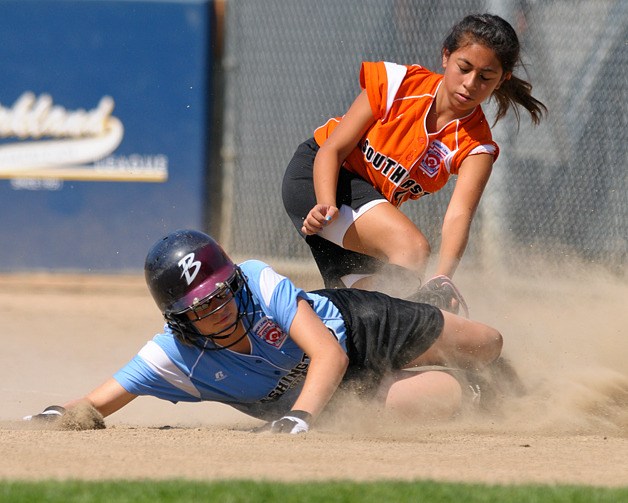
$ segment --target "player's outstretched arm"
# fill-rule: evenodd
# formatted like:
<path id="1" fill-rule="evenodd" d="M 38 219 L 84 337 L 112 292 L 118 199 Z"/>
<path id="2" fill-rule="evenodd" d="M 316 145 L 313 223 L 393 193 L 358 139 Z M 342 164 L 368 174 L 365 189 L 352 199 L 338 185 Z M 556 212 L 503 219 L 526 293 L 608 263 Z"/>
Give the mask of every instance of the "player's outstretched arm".
<path id="1" fill-rule="evenodd" d="M 68 403 L 63 407 L 69 408 L 81 402 L 87 402 L 97 410 L 104 417 L 105 417 L 117 411 L 135 399 L 138 396 L 128 392 L 113 378 L 109 378 L 105 382 L 89 393 L 83 398 Z"/>
<path id="2" fill-rule="evenodd" d="M 25 420 L 32 421 L 45 427 L 50 426 L 61 429 L 77 430 L 105 428 L 104 418 L 126 405 L 137 396 L 127 392 L 115 379 L 111 378 L 84 397 L 67 402 L 63 406 L 55 405 L 46 407 L 41 413 L 24 417 Z"/>
<path id="3" fill-rule="evenodd" d="M 476 154 L 465 159 L 460 167 L 457 180 L 443 222 L 440 252 L 436 271 L 436 275 L 444 275 L 452 278 L 466 248 L 469 238 L 471 224 L 492 170 L 493 160 L 492 156 L 488 154 Z"/>

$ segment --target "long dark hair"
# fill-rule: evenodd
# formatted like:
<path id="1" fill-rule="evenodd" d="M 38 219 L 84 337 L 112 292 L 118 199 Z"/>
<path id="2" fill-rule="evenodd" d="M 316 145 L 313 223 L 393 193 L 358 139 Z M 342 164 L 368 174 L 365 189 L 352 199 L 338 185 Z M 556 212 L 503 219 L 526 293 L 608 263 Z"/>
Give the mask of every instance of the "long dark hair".
<path id="1" fill-rule="evenodd" d="M 516 32 L 510 24 L 499 16 L 490 14 L 473 14 L 465 17 L 453 27 L 443 43 L 443 50 L 452 53 L 462 47 L 471 43 L 478 43 L 494 51 L 502 66 L 504 74 L 510 73 L 510 77 L 506 79 L 492 95 L 496 100 L 498 106 L 495 123 L 505 116 L 508 110 L 512 107 L 518 124 L 520 120 L 518 105 L 524 107 L 529 113 L 534 124 L 538 124 L 547 109 L 543 103 L 531 95 L 532 85 L 528 82 L 516 76 L 512 73 L 517 66 L 524 67 L 520 57 L 520 45 Z"/>

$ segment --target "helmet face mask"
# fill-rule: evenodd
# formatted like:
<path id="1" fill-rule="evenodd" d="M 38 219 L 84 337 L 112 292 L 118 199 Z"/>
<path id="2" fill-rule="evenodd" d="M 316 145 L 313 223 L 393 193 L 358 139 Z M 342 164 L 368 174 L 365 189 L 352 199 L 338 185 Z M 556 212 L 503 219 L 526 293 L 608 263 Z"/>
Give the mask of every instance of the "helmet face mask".
<path id="1" fill-rule="evenodd" d="M 224 346 L 216 345 L 215 341 L 226 339 L 238 329 L 240 321 L 252 306 L 252 299 L 241 271 L 210 236 L 197 231 L 181 230 L 172 233 L 156 243 L 147 254 L 145 265 L 145 273 L 147 284 L 154 299 L 176 337 L 185 344 L 199 346 L 205 349 L 223 349 L 239 342 L 248 332 L 249 327 L 245 327 L 244 335 L 236 341 Z M 194 323 L 214 315 L 225 309 L 233 301 L 237 306 L 237 313 L 232 324 L 214 333 L 200 333 Z"/>
<path id="2" fill-rule="evenodd" d="M 213 315 L 224 309 L 235 297 L 235 294 L 227 284 L 223 284 L 217 291 L 200 300 L 195 299 L 192 305 L 187 309 L 181 313 L 176 314 L 185 314 L 189 313 L 193 315 L 191 318 L 192 321 L 200 321 Z"/>
<path id="3" fill-rule="evenodd" d="M 242 289 L 243 279 L 238 268 L 227 283 L 218 283 L 218 289 L 202 299 L 194 299 L 191 305 L 180 312 L 167 314 L 166 319 L 170 327 L 187 343 L 197 343 L 199 339 L 206 338 L 214 340 L 226 339 L 235 331 L 242 316 L 239 308 L 232 323 L 218 331 L 210 333 L 201 333 L 195 325 L 195 322 L 200 321 L 215 315 L 226 309 L 229 304 L 236 301 L 237 296 Z M 192 337 L 195 341 L 189 341 Z"/>

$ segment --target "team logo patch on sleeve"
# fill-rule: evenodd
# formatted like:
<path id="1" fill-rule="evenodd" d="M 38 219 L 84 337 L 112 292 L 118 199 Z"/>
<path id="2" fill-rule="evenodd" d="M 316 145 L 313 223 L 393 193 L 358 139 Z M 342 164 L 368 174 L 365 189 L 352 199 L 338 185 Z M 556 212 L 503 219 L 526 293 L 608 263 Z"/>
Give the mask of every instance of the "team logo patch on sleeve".
<path id="1" fill-rule="evenodd" d="M 281 347 L 289 335 L 282 331 L 276 323 L 267 318 L 262 318 L 256 325 L 254 328 L 254 333 L 261 339 L 267 343 L 277 348 L 281 348 Z"/>
<path id="2" fill-rule="evenodd" d="M 433 177 L 437 174 L 442 161 L 447 158 L 447 157 L 451 152 L 447 146 L 438 140 L 434 140 L 430 143 L 426 153 L 421 160 L 420 167 L 429 177 Z"/>

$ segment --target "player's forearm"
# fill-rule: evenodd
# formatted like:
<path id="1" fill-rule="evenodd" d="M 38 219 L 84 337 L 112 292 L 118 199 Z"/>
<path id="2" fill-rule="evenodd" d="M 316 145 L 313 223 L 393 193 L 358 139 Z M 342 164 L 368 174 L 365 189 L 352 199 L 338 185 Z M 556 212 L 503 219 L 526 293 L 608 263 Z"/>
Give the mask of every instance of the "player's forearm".
<path id="1" fill-rule="evenodd" d="M 313 170 L 313 176 L 316 199 L 317 203 L 333 206 L 337 206 L 336 197 L 336 193 L 341 161 L 334 150 L 323 146 L 319 151 L 315 159 Z"/>
<path id="2" fill-rule="evenodd" d="M 128 400 L 123 403 L 107 402 L 95 402 L 86 396 L 81 398 L 72 400 L 64 404 L 63 407 L 68 410 L 83 406 L 93 407 L 96 410 L 101 414 L 103 418 L 108 416 L 115 412 L 128 403 Z"/>
<path id="3" fill-rule="evenodd" d="M 438 261 L 434 276 L 443 275 L 452 278 L 456 271 L 463 255 L 464 251 L 464 247 L 460 248 L 456 246 L 454 251 L 446 247 L 446 248 L 441 247 Z"/>
<path id="4" fill-rule="evenodd" d="M 470 216 L 462 215 L 458 217 L 446 219 L 443 225 L 441 243 L 438 262 L 435 275 L 445 275 L 452 278 L 465 252 L 468 243 L 471 220 Z"/>
<path id="5" fill-rule="evenodd" d="M 138 396 L 127 392 L 114 378 L 109 378 L 108 380 L 81 399 L 74 402 L 86 401 L 99 411 L 105 417 L 117 411 L 135 399 Z"/>
<path id="6" fill-rule="evenodd" d="M 295 410 L 302 410 L 310 413 L 314 419 L 321 413 L 337 389 L 346 371 L 349 361 L 347 356 L 343 350 L 342 354 L 338 354 L 327 359 L 319 359 L 311 361 L 302 391 L 292 408 Z"/>

